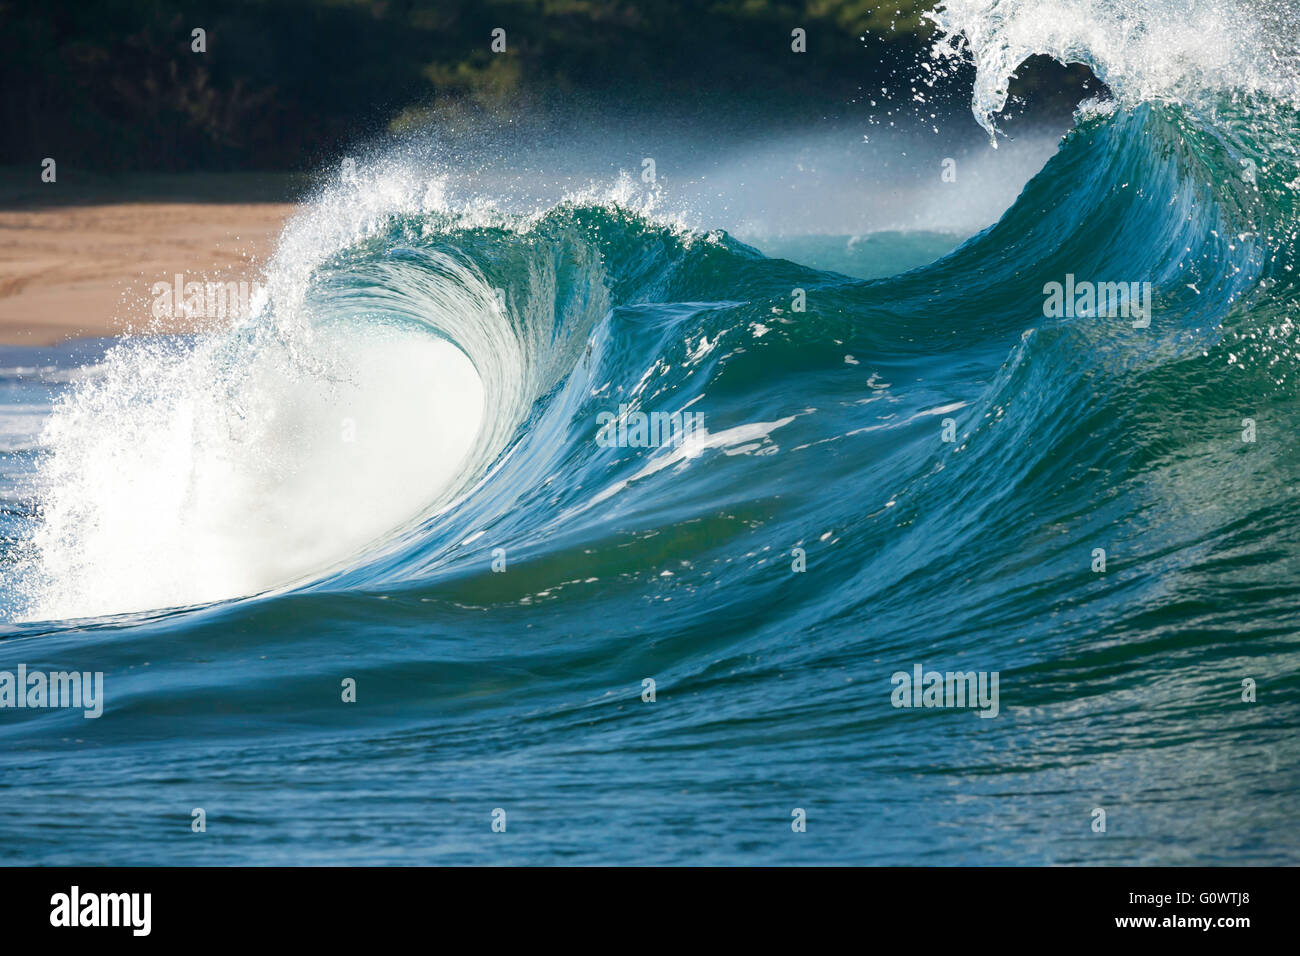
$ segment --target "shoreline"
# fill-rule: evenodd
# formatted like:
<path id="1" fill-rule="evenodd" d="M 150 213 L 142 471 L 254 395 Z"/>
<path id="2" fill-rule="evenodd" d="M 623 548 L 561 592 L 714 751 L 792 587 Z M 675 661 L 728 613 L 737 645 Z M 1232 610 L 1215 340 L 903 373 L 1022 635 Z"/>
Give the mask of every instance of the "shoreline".
<path id="1" fill-rule="evenodd" d="M 52 184 L 47 197 L 32 187 L 0 204 L 0 345 L 52 346 L 72 339 L 198 331 L 222 320 L 173 318 L 154 320 L 152 286 L 162 281 L 172 286 L 179 274 L 188 282 L 257 282 L 287 219 L 300 207 L 293 202 L 269 201 L 270 190 L 227 188 L 248 182 L 232 182 L 219 174 L 144 178 L 123 189 L 102 190 Z M 293 189 L 279 189 L 276 196 L 293 195 Z"/>

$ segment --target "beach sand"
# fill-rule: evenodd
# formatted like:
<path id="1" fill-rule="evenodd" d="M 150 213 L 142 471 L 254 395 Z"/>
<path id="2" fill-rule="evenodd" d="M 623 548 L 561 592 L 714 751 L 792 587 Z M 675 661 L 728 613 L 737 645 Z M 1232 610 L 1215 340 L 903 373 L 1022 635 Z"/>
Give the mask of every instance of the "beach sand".
<path id="1" fill-rule="evenodd" d="M 160 281 L 173 285 L 178 274 L 187 282 L 260 281 L 260 267 L 272 252 L 283 225 L 312 183 L 301 173 L 150 173 L 101 175 L 63 163 L 55 183 L 44 183 L 35 167 L 0 167 L 0 344 L 50 345 L 69 338 L 114 336 L 130 331 L 188 331 L 219 320 L 154 319 L 152 287 Z"/>
<path id="2" fill-rule="evenodd" d="M 0 210 L 0 344 L 48 345 L 73 337 L 118 335 L 128 331 L 146 331 L 153 324 L 151 287 L 158 282 L 174 283 L 177 274 L 189 281 L 258 281 L 258 267 L 270 254 L 286 218 L 297 208 L 291 203 L 127 202 Z M 153 325 L 152 331 L 189 331 L 211 320 L 168 319 Z"/>

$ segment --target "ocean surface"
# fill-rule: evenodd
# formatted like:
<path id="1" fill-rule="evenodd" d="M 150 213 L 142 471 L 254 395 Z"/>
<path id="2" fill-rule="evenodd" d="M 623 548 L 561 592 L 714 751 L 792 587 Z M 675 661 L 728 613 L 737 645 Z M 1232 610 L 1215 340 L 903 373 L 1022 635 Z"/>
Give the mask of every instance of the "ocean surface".
<path id="1" fill-rule="evenodd" d="M 1081 108 L 1072 129 L 994 225 L 968 236 L 926 230 L 746 237 L 666 213 L 637 177 L 529 209 L 456 190 L 454 178 L 390 161 L 326 188 L 287 228 L 250 315 L 214 334 L 0 350 L 0 672 L 103 672 L 102 716 L 74 708 L 0 707 L 0 861 L 11 864 L 1235 864 L 1300 862 L 1300 473 L 1296 242 L 1300 117 L 1277 61 L 1246 19 L 1218 24 L 1187 3 L 1119 41 L 1124 4 L 1093 5 L 1088 30 L 1049 11 L 1004 18 L 977 2 L 949 4 L 941 24 L 978 64 L 973 117 L 991 130 L 1005 76 L 1031 52 L 1090 63 L 1114 95 Z M 897 673 L 996 673 L 997 708 L 899 706 Z M 1045 286 L 1080 282 L 1150 283 L 1150 320 L 1084 306 L 1051 316 Z M 698 413 L 702 426 L 660 445 L 606 439 L 602 415 Z"/>

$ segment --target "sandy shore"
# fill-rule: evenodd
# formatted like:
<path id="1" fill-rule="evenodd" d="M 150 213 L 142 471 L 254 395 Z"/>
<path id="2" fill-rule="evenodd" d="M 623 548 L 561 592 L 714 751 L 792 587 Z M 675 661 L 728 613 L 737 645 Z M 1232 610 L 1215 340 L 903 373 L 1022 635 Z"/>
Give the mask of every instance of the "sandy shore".
<path id="1" fill-rule="evenodd" d="M 151 289 L 157 281 L 172 284 L 179 273 L 189 282 L 255 281 L 294 205 L 281 203 L 125 202 L 0 210 L 0 344 L 48 345 L 72 337 L 108 336 L 146 329 L 153 320 Z M 156 326 L 158 332 L 194 328 L 196 323 L 172 318 Z"/>

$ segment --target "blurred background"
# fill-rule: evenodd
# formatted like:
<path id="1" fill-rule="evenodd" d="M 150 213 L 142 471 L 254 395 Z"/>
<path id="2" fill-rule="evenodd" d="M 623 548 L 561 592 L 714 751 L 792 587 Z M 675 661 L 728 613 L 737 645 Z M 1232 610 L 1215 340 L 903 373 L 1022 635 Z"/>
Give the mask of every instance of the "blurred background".
<path id="1" fill-rule="evenodd" d="M 709 3 L 649 0 L 203 0 L 178 11 L 173 4 L 151 0 L 32 3 L 8 0 L 0 4 L 1 164 L 27 164 L 52 154 L 90 172 L 221 170 L 304 171 L 380 134 L 405 131 L 446 116 L 486 110 L 499 117 L 597 100 L 639 110 L 715 110 L 720 101 L 745 104 L 771 118 L 847 109 L 883 84 L 917 80 L 908 69 L 931 42 L 926 0 L 719 0 Z M 1019 97 L 1047 110 L 1072 107 L 1087 73 L 1042 63 L 1021 72 Z M 936 91 L 929 104 L 938 113 L 965 110 L 969 86 Z M 790 55 L 791 29 L 806 30 L 808 54 Z M 492 53 L 491 33 L 506 30 L 506 52 Z M 205 53 L 192 51 L 194 29 L 205 30 Z"/>

